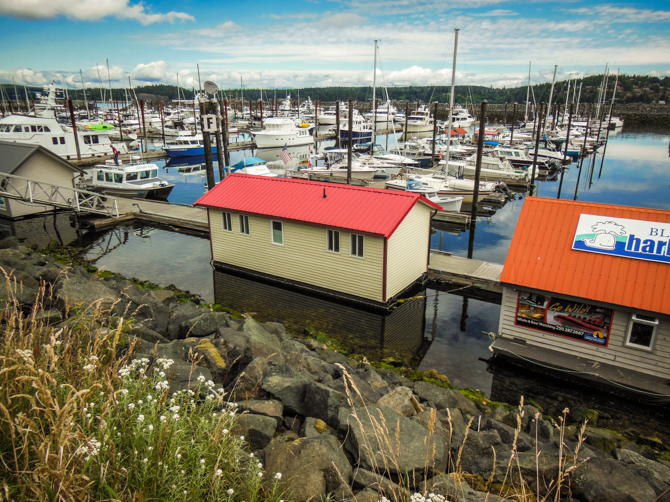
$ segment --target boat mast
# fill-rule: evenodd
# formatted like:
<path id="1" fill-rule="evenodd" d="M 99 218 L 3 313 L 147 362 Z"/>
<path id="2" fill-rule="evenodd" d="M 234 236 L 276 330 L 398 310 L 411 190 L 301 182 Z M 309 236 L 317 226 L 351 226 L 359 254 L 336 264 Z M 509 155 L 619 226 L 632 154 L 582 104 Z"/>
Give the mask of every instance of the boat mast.
<path id="1" fill-rule="evenodd" d="M 615 99 L 617 89 L 619 73 L 619 69 L 617 69 L 617 73 L 614 86 L 612 99 L 611 102 L 609 113 L 609 120 L 611 121 L 613 107 Z M 609 128 L 609 123 L 608 126 Z"/>
<path id="2" fill-rule="evenodd" d="M 100 74 L 99 66 L 96 62 L 96 67 L 100 84 L 100 94 L 101 102 L 104 102 L 105 100 L 105 94 L 106 94 L 104 89 L 102 80 Z"/>
<path id="3" fill-rule="evenodd" d="M 448 168 L 450 148 L 452 127 L 455 92 L 455 84 L 456 62 L 457 53 L 458 35 L 459 29 L 455 29 L 454 48 L 452 71 L 450 102 L 448 117 L 448 122 L 447 133 L 448 135 L 446 148 L 444 173 L 446 177 L 448 172 Z"/>
<path id="4" fill-rule="evenodd" d="M 543 122 L 543 133 L 546 128 L 546 124 L 547 118 L 551 112 L 551 108 L 554 88 L 555 82 L 556 73 L 557 69 L 557 65 L 555 65 L 550 93 L 549 101 L 548 104 L 547 111 L 545 114 Z"/>
<path id="5" fill-rule="evenodd" d="M 82 71 L 80 70 L 80 77 L 82 85 L 83 95 L 88 118 L 90 119 L 90 116 L 88 104 L 86 94 Z"/>
<path id="6" fill-rule="evenodd" d="M 561 122 L 563 126 L 565 122 L 565 117 L 567 116 L 568 108 L 569 97 L 570 93 L 570 89 L 571 79 L 568 79 L 568 84 L 566 96 L 566 100 L 565 104 L 564 111 Z"/>
<path id="7" fill-rule="evenodd" d="M 529 99 L 530 95 L 531 79 L 531 65 L 532 61 L 529 61 L 528 82 L 527 91 L 527 95 L 525 111 L 524 116 L 526 122 L 528 119 L 528 115 Z"/>
<path id="8" fill-rule="evenodd" d="M 578 117 L 579 115 L 579 107 L 581 95 L 582 86 L 583 80 L 580 80 L 579 90 L 578 93 L 576 107 L 575 113 L 575 117 Z"/>
<path id="9" fill-rule="evenodd" d="M 111 111 L 112 105 L 112 94 L 111 81 L 111 77 L 109 67 L 108 59 L 106 59 L 106 63 L 108 76 L 108 82 L 110 95 L 109 96 L 109 108 Z"/>
<path id="10" fill-rule="evenodd" d="M 375 144 L 374 143 L 376 139 L 376 124 L 377 120 L 376 111 L 376 67 L 377 45 L 377 40 L 374 40 L 374 55 L 373 78 L 373 95 L 372 100 L 373 122 L 373 132 L 371 140 L 371 143 Z"/>

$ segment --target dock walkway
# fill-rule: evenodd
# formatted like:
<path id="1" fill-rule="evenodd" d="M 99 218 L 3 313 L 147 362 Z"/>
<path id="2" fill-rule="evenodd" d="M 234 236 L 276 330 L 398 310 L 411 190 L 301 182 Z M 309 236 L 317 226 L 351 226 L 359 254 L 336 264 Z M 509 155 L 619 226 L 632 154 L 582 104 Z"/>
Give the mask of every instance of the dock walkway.
<path id="1" fill-rule="evenodd" d="M 454 256 L 444 252 L 436 250 L 431 250 L 429 257 L 428 275 L 430 279 L 442 279 L 452 283 L 473 286 L 477 288 L 496 293 L 502 294 L 502 287 L 500 281 L 503 265 L 459 257 Z"/>

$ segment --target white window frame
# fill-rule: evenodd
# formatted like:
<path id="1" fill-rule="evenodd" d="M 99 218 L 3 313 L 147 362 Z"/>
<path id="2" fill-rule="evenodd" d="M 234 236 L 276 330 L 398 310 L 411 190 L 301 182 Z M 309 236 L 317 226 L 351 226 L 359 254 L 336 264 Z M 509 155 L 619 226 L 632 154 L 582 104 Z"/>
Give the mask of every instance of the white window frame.
<path id="1" fill-rule="evenodd" d="M 284 244 L 283 222 L 278 220 L 271 220 L 271 239 L 273 244 L 283 246 Z M 275 239 L 275 229 L 274 227 L 275 223 L 279 224 L 280 226 L 281 238 L 281 242 L 277 242 Z"/>
<path id="2" fill-rule="evenodd" d="M 248 215 L 239 214 L 239 218 L 240 230 L 240 234 L 245 235 L 250 235 L 249 220 Z"/>
<path id="3" fill-rule="evenodd" d="M 625 344 L 626 346 L 648 351 L 652 351 L 654 347 L 659 324 L 659 319 L 651 316 L 643 316 L 640 314 L 632 313 L 631 315 L 626 333 Z M 635 324 L 645 325 L 654 327 L 652 333 L 649 346 L 637 344 L 630 341 L 633 328 Z"/>
<path id="4" fill-rule="evenodd" d="M 350 256 L 358 258 L 364 258 L 365 242 L 364 235 L 358 234 L 353 234 L 353 232 L 350 236 Z M 354 254 L 354 247 L 356 248 L 356 252 Z"/>
<path id="5" fill-rule="evenodd" d="M 327 229 L 327 251 L 332 253 L 339 254 L 340 252 L 340 232 L 336 230 Z M 333 243 L 332 250 L 331 248 L 331 239 Z M 336 242 L 337 245 L 335 247 L 335 240 Z M 332 239 L 330 238 L 332 234 Z"/>
<path id="6" fill-rule="evenodd" d="M 232 216 L 230 212 L 222 212 L 222 227 L 223 231 L 229 232 L 233 232 L 232 225 Z"/>

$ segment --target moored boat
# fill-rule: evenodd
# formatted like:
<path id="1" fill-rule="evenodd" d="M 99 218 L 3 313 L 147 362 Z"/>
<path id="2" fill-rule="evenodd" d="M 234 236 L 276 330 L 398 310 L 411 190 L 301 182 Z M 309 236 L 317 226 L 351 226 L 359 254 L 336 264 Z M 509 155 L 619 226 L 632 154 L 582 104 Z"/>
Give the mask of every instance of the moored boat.
<path id="1" fill-rule="evenodd" d="M 133 158 L 134 163 L 125 165 L 120 162 L 117 166 L 113 160 L 107 160 L 105 164 L 99 164 L 88 170 L 86 175 L 78 180 L 78 186 L 89 190 L 113 196 L 121 196 L 130 198 L 166 200 L 174 186 L 158 176 L 159 167 L 155 164 L 144 163 L 137 158 Z"/>

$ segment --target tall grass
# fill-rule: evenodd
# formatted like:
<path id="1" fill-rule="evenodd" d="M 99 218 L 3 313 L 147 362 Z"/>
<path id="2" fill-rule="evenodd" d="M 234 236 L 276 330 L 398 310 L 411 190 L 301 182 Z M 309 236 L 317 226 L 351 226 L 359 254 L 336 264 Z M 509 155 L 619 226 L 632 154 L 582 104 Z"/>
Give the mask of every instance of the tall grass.
<path id="1" fill-rule="evenodd" d="M 244 438 L 231 435 L 236 417 L 235 407 L 226 402 L 225 395 L 210 381 L 193 382 L 196 391 L 170 392 L 171 360 L 159 359 L 152 363 L 148 359 L 131 360 L 132 348 L 124 331 L 128 325 L 128 319 L 111 317 L 111 312 L 96 304 L 76 309 L 67 321 L 55 328 L 38 321 L 41 305 L 54 302 L 43 288 L 36 306 L 26 315 L 15 300 L 8 302 L 2 314 L 0 341 L 0 500 L 171 500 L 242 500 L 246 501 L 279 500 L 278 479 L 268 479 L 256 458 L 246 452 Z"/>

